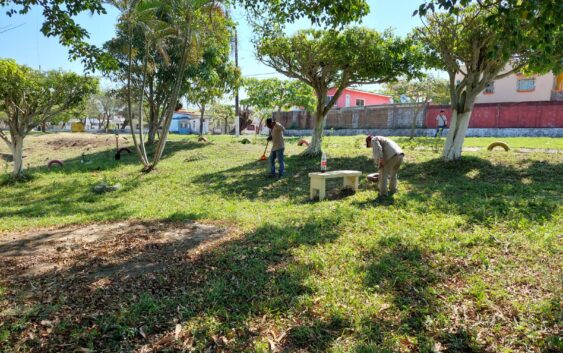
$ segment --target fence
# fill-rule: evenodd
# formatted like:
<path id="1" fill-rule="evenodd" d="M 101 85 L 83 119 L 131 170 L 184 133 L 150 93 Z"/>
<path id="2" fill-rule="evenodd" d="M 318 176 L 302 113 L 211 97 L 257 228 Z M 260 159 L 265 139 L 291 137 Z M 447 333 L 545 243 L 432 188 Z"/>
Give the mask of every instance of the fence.
<path id="1" fill-rule="evenodd" d="M 473 109 L 469 125 L 470 128 L 563 128 L 563 102 L 559 101 L 541 101 L 537 102 L 507 103 L 498 103 L 476 104 Z M 448 106 L 431 105 L 427 111 L 425 125 L 429 128 L 437 127 L 435 118 L 442 108 L 450 120 L 451 114 L 451 108 Z"/>
<path id="2" fill-rule="evenodd" d="M 473 110 L 469 127 L 474 128 L 563 128 L 563 101 L 542 101 L 540 102 L 506 103 L 498 103 L 476 104 Z M 411 129 L 412 119 L 419 107 L 415 104 L 390 104 L 361 107 L 334 109 L 329 112 L 325 124 L 325 129 Z M 274 112 L 273 117 L 288 129 L 312 129 L 314 125 L 313 114 L 301 111 L 294 111 L 290 112 Z M 415 122 L 415 128 L 436 128 L 436 116 L 442 108 L 451 121 L 451 107 L 443 105 L 427 105 L 420 109 Z"/>
<path id="3" fill-rule="evenodd" d="M 426 113 L 428 106 L 422 106 L 414 104 L 393 104 L 389 105 L 380 105 L 361 107 L 333 109 L 328 113 L 325 123 L 325 129 L 403 129 L 410 128 L 413 122 L 414 115 L 418 112 L 415 123 L 415 127 L 420 127 L 424 124 Z M 276 120 L 289 129 L 312 129 L 314 125 L 314 115 L 303 111 L 293 111 L 291 112 L 276 112 L 272 115 Z"/>

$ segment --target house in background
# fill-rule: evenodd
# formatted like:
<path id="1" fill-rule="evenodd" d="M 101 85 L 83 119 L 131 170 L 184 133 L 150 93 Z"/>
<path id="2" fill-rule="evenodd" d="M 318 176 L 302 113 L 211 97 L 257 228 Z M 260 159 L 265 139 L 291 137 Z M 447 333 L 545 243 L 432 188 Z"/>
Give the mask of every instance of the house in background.
<path id="1" fill-rule="evenodd" d="M 563 74 L 555 75 L 551 72 L 544 75 L 524 75 L 520 73 L 516 73 L 489 83 L 483 92 L 476 97 L 475 103 L 504 103 L 508 102 L 512 103 L 523 102 L 550 101 L 563 100 Z M 456 77 L 456 83 L 460 83 L 463 78 L 460 73 Z"/>
<path id="2" fill-rule="evenodd" d="M 376 93 L 359 90 L 351 88 L 346 88 L 336 102 L 334 108 L 356 107 L 372 105 L 389 104 L 393 103 L 392 97 Z M 336 88 L 329 88 L 327 95 L 327 102 L 333 97 L 336 91 Z"/>
<path id="3" fill-rule="evenodd" d="M 174 112 L 172 120 L 170 127 L 169 132 L 173 133 L 184 134 L 199 134 L 200 128 L 200 112 L 191 112 L 182 109 Z M 204 116 L 203 127 L 203 134 L 207 134 L 209 131 L 209 117 Z"/>

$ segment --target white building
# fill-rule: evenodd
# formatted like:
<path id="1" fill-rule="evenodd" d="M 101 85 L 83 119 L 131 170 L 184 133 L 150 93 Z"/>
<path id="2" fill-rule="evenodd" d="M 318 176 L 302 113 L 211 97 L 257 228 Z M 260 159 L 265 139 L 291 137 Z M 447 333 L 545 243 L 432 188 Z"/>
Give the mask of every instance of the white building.
<path id="1" fill-rule="evenodd" d="M 173 133 L 184 134 L 199 134 L 200 130 L 200 116 L 198 113 L 190 112 L 183 110 L 179 110 L 174 112 L 172 120 L 170 127 L 169 132 Z M 209 120 L 210 120 L 208 116 L 204 116 L 203 125 L 203 134 L 209 133 Z"/>

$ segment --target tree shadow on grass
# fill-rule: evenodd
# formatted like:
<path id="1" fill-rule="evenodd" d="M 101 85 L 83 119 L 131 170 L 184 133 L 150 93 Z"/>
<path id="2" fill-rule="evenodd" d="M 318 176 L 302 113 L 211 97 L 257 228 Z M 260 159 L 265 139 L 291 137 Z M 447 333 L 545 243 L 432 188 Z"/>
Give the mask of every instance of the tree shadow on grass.
<path id="1" fill-rule="evenodd" d="M 414 150 L 421 149 L 432 150 L 438 152 L 443 148 L 445 140 L 445 136 L 441 138 L 429 137 L 416 137 L 411 139 L 410 137 L 394 137 L 393 140 L 401 146 L 405 150 Z"/>
<path id="2" fill-rule="evenodd" d="M 272 179 L 267 177 L 269 162 L 253 162 L 225 170 L 201 175 L 194 179 L 194 183 L 200 184 L 211 190 L 223 195 L 231 195 L 245 198 L 251 200 L 269 200 L 281 198 L 286 198 L 294 202 L 307 202 L 309 198 L 309 172 L 318 172 L 318 161 L 301 155 L 292 155 L 285 158 L 286 167 L 285 176 L 281 179 Z M 364 175 L 373 170 L 373 162 L 366 155 L 356 157 L 349 157 L 331 158 L 329 170 L 357 170 L 362 171 Z M 342 188 L 342 179 L 334 179 L 327 182 L 327 191 Z M 343 197 L 347 194 L 338 191 L 328 195 L 330 199 L 338 199 Z M 360 176 L 361 188 L 367 187 L 367 182 Z"/>
<path id="3" fill-rule="evenodd" d="M 448 332 L 432 332 L 428 325 L 442 315 L 444 310 L 436 293 L 436 288 L 440 283 L 462 271 L 471 271 L 471 268 L 458 268 L 453 265 L 437 268 L 432 263 L 430 253 L 418 246 L 395 237 L 382 239 L 375 248 L 367 250 L 364 256 L 372 259 L 366 269 L 365 285 L 377 293 L 391 299 L 392 306 L 379 314 L 377 318 L 363 320 L 363 341 L 373 343 L 358 346 L 355 352 L 394 352 L 398 341 L 389 338 L 399 338 L 398 344 L 409 351 L 433 353 L 438 345 L 443 352 L 463 352 L 478 353 L 485 352 L 485 348 L 477 344 L 475 336 L 460 328 L 453 328 Z"/>
<path id="4" fill-rule="evenodd" d="M 70 216 L 84 213 L 91 216 L 96 215 L 112 219 L 125 218 L 132 214 L 122 204 L 114 203 L 110 205 L 100 202 L 106 199 L 115 197 L 115 193 L 121 193 L 130 191 L 139 186 L 140 182 L 138 178 L 122 181 L 122 188 L 115 192 L 98 195 L 92 191 L 93 185 L 85 185 L 84 181 L 77 179 L 66 182 L 54 182 L 48 185 L 22 186 L 8 192 L 10 203 L 0 210 L 0 218 L 17 216 L 31 219 L 36 218 L 43 218 L 47 215 L 54 216 Z M 16 210 L 10 208 L 16 206 Z"/>
<path id="5" fill-rule="evenodd" d="M 63 167 L 55 164 L 50 168 L 47 167 L 47 159 L 44 165 L 29 168 L 24 171 L 30 180 L 41 174 L 58 173 L 68 174 L 87 173 L 116 169 L 126 165 L 138 165 L 140 171 L 142 167 L 138 157 L 134 146 L 130 145 L 122 145 L 130 150 L 130 153 L 122 152 L 120 160 L 115 159 L 116 152 L 115 148 L 110 148 L 66 159 L 62 159 Z M 168 141 L 163 154 L 162 160 L 170 158 L 179 152 L 204 148 L 210 145 L 190 140 L 180 140 L 178 141 Z M 9 175 L 0 176 L 0 186 L 9 184 L 13 182 Z M 147 152 L 150 159 L 155 149 L 156 145 L 148 145 Z M 57 159 L 54 153 L 52 159 Z"/>
<path id="6" fill-rule="evenodd" d="M 87 214 L 91 217 L 96 215 L 103 219 L 124 219 L 132 214 L 121 202 L 113 201 L 109 204 L 103 200 L 116 199 L 116 195 L 129 192 L 140 186 L 143 180 L 143 176 L 140 172 L 140 165 L 134 151 L 129 155 L 124 155 L 119 162 L 114 159 L 114 150 L 107 150 L 88 155 L 86 163 L 81 163 L 81 157 L 77 157 L 63 161 L 64 167 L 54 167 L 50 171 L 46 166 L 29 169 L 30 182 L 42 176 L 51 174 L 60 175 L 61 179 L 55 179 L 50 183 L 41 183 L 15 182 L 7 178 L 0 182 L 0 186 L 9 184 L 10 188 L 4 195 L 5 207 L 0 209 L 0 218 L 6 217 L 43 218 L 47 215 L 58 216 L 71 216 L 79 214 Z M 97 181 L 92 181 L 92 177 L 83 178 L 82 175 L 106 171 L 134 164 L 139 164 L 139 173 L 123 177 L 116 176 L 104 181 L 109 184 L 121 183 L 121 188 L 115 192 L 96 194 L 93 190 L 94 185 L 101 182 L 103 177 L 99 176 Z M 204 147 L 204 144 L 191 141 L 172 141 L 167 144 L 165 159 L 181 151 L 190 150 Z"/>
<path id="7" fill-rule="evenodd" d="M 401 192 L 394 196 L 395 202 L 403 207 L 416 210 L 423 215 L 430 208 L 437 208 L 445 215 L 451 214 L 463 216 L 471 224 L 493 224 L 498 221 L 513 221 L 518 222 L 523 219 L 527 221 L 540 223 L 551 219 L 559 204 L 562 187 L 560 177 L 563 173 L 563 164 L 534 160 L 523 160 L 521 168 L 508 165 L 493 164 L 489 160 L 478 157 L 466 156 L 459 162 L 446 163 L 439 159 L 434 159 L 421 163 L 406 163 L 399 172 L 400 182 L 409 183 L 407 192 Z M 369 208 L 371 201 L 365 201 L 356 205 Z M 380 206 L 378 202 L 372 201 L 371 206 Z"/>
<path id="8" fill-rule="evenodd" d="M 13 347 L 16 343 L 28 348 L 41 346 L 44 350 L 75 350 L 83 346 L 99 352 L 132 351 L 143 345 L 158 345 L 163 335 L 174 331 L 175 322 L 184 323 L 188 331 L 182 340 L 196 351 L 237 351 L 252 350 L 256 341 L 271 336 L 270 328 L 263 320 L 287 314 L 298 305 L 299 297 L 312 291 L 302 283 L 312 270 L 308 266 L 292 261 L 292 249 L 331 242 L 340 236 L 339 224 L 350 219 L 349 214 L 337 212 L 326 219 L 316 217 L 287 225 L 266 224 L 247 234 L 223 239 L 217 238 L 205 248 L 193 249 L 202 242 L 185 244 L 180 241 L 171 241 L 163 244 L 152 240 L 153 231 L 141 234 L 131 233 L 129 238 L 117 238 L 113 244 L 100 242 L 78 251 L 72 264 L 37 275 L 19 276 L 13 266 L 2 266 L 3 286 L 9 289 L 3 297 L 15 313 L 4 318 L 4 329 L 10 332 L 7 342 Z M 146 263 L 145 258 L 160 264 L 140 273 L 124 273 L 102 276 L 95 275 L 108 265 L 119 268 L 139 262 Z M 327 347 L 337 334 L 322 333 L 322 342 L 315 343 L 315 347 Z M 96 257 L 97 251 L 107 251 L 108 247 L 116 251 L 109 260 L 106 256 Z M 191 227 L 188 223 L 176 224 L 177 227 Z M 146 241 L 137 243 L 141 237 L 146 237 Z M 331 322 L 318 325 L 335 326 Z M 227 337 L 225 341 L 216 340 L 222 336 Z M 183 343 L 172 340 L 171 345 Z M 308 347 L 311 343 L 301 342 Z"/>

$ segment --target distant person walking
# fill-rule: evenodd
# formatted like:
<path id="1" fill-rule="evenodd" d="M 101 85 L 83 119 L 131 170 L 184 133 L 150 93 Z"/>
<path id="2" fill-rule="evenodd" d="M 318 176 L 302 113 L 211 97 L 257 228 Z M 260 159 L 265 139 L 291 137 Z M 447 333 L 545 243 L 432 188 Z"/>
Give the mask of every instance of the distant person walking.
<path id="1" fill-rule="evenodd" d="M 436 137 L 437 137 L 439 133 L 441 137 L 442 135 L 443 130 L 447 128 L 447 118 L 444 111 L 445 110 L 441 110 L 439 114 L 436 116 L 436 120 L 437 126 L 435 136 Z"/>
<path id="2" fill-rule="evenodd" d="M 271 152 L 269 158 L 270 168 L 270 172 L 269 177 L 275 177 L 282 178 L 284 171 L 284 136 L 283 134 L 285 129 L 281 124 L 275 121 L 271 118 L 266 119 L 266 126 L 270 129 L 270 133 L 268 137 L 268 141 L 272 141 L 272 147 Z M 275 162 L 277 158 L 279 165 L 279 172 L 276 176 Z"/>
<path id="3" fill-rule="evenodd" d="M 366 147 L 372 148 L 373 157 L 374 163 L 379 172 L 379 182 L 378 186 L 379 190 L 379 196 L 383 197 L 387 195 L 387 187 L 388 179 L 390 179 L 390 186 L 389 191 L 394 194 L 397 190 L 398 172 L 404 157 L 404 153 L 398 144 L 388 138 L 381 136 L 368 136 L 366 139 Z"/>

